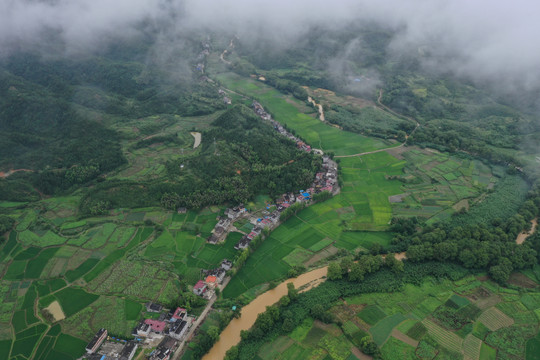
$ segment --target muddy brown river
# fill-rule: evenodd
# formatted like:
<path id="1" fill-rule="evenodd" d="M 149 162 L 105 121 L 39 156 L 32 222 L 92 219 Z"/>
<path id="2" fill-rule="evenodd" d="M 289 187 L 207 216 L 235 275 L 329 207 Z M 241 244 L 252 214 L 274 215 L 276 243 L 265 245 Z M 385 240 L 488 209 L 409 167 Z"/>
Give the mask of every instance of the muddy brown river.
<path id="1" fill-rule="evenodd" d="M 240 342 L 240 334 L 241 330 L 247 330 L 252 327 L 259 313 L 265 312 L 267 306 L 270 306 L 278 302 L 281 297 L 287 294 L 287 283 L 292 282 L 297 289 L 306 286 L 300 291 L 306 291 L 326 280 L 327 267 L 322 267 L 303 274 L 295 278 L 289 279 L 281 283 L 275 288 L 268 291 L 260 295 L 249 304 L 242 308 L 241 317 L 237 319 L 233 319 L 220 335 L 220 339 L 212 348 L 209 353 L 204 356 L 202 360 L 214 360 L 223 359 L 227 351 L 233 346 Z"/>

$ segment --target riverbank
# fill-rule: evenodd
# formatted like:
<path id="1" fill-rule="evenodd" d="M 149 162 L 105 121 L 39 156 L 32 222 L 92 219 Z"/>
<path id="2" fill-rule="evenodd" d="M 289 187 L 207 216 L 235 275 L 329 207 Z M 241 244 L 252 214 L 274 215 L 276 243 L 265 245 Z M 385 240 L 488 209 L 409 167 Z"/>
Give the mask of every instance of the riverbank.
<path id="1" fill-rule="evenodd" d="M 227 351 L 233 346 L 238 344 L 241 339 L 240 334 L 242 330 L 247 330 L 251 328 L 255 322 L 258 315 L 266 310 L 266 307 L 277 303 L 282 296 L 287 295 L 287 284 L 292 282 L 297 289 L 302 287 L 301 291 L 307 291 L 326 280 L 327 267 L 322 267 L 303 274 L 295 278 L 287 279 L 274 288 L 260 295 L 242 309 L 240 318 L 232 320 L 220 335 L 220 339 L 214 345 L 210 351 L 203 358 L 203 360 L 212 360 L 223 359 Z"/>

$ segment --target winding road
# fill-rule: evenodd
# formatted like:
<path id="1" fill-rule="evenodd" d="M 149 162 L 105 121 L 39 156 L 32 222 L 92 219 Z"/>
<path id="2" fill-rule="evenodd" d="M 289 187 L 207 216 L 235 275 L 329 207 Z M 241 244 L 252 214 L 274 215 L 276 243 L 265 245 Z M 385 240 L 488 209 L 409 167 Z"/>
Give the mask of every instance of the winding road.
<path id="1" fill-rule="evenodd" d="M 366 152 L 350 155 L 346 155 L 334 156 L 335 158 L 339 158 L 356 157 L 376 153 L 387 151 L 393 149 L 399 148 L 405 146 L 409 137 L 413 135 L 420 126 L 419 122 L 412 118 L 396 113 L 392 110 L 383 104 L 381 102 L 383 91 L 379 89 L 379 95 L 377 101 L 378 106 L 381 110 L 386 111 L 397 117 L 404 118 L 410 121 L 414 121 L 416 124 L 415 128 L 411 132 L 410 134 L 406 135 L 406 138 L 404 142 L 397 146 L 390 147 L 372 151 Z"/>

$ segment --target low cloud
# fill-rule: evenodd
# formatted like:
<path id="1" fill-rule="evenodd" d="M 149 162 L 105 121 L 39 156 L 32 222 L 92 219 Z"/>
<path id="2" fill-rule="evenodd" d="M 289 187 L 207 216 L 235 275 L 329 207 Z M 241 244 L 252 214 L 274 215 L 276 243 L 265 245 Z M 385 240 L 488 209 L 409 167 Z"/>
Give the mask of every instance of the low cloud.
<path id="1" fill-rule="evenodd" d="M 183 32 L 197 30 L 235 33 L 242 39 L 254 41 L 262 37 L 280 47 L 291 48 L 315 25 L 334 29 L 360 22 L 373 22 L 396 31 L 388 49 L 392 53 L 415 52 L 423 55 L 424 66 L 477 80 L 499 83 L 501 87 L 532 89 L 540 87 L 540 46 L 536 37 L 540 32 L 540 3 L 532 0 L 499 1 L 441 0 L 383 0 L 376 2 L 365 0 L 351 0 L 332 2 L 324 0 L 267 1 L 247 0 L 114 0 L 5 0 L 0 3 L 0 56 L 7 56 L 19 50 L 37 50 L 43 53 L 67 56 L 99 51 L 113 41 L 135 38 L 150 28 L 159 32 L 160 46 L 175 45 Z M 339 65 L 337 56 L 333 65 L 347 73 L 346 62 Z"/>

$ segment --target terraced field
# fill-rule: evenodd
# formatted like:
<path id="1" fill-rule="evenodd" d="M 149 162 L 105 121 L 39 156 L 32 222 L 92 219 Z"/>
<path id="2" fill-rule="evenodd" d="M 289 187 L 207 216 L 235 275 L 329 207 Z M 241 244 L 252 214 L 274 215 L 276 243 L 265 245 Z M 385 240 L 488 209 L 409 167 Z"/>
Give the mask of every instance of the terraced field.
<path id="1" fill-rule="evenodd" d="M 537 338 L 539 318 L 533 314 L 540 309 L 539 287 L 532 291 L 525 289 L 518 290 L 501 287 L 490 281 L 479 280 L 472 275 L 456 282 L 427 280 L 420 286 L 406 285 L 402 292 L 365 294 L 345 299 L 347 305 L 341 302 L 330 311 L 344 324 L 342 328 L 349 338 L 354 341 L 356 332 L 362 336 L 369 334 L 380 347 L 384 359 L 422 359 L 445 358 L 470 360 L 504 358 L 537 359 Z M 467 319 L 465 324 L 458 329 L 451 327 L 439 310 L 444 309 L 451 309 Z M 481 305 L 487 301 L 495 306 L 486 307 Z M 359 307 L 363 309 L 358 312 L 353 311 Z M 539 284 L 540 279 L 533 278 Z M 495 298 L 500 300 L 494 303 Z"/>
<path id="2" fill-rule="evenodd" d="M 234 258 L 233 246 L 242 234 L 232 233 L 224 245 L 207 245 L 205 240 L 217 221 L 216 217 L 223 209 L 215 207 L 184 214 L 171 213 L 157 208 L 134 209 L 106 217 L 78 220 L 74 217 L 77 202 L 71 198 L 43 200 L 40 211 L 20 209 L 13 212 L 21 224 L 18 231 L 11 232 L 7 241 L 3 242 L 0 251 L 2 262 L 0 266 L 0 358 L 30 359 L 34 350 L 42 360 L 71 359 L 82 355 L 86 343 L 100 327 L 105 327 L 114 334 L 128 336 L 142 314 L 142 304 L 150 300 L 166 304 L 176 301 L 182 290 L 180 279 L 192 284 L 199 278 L 200 270 L 215 267 L 226 257 Z M 57 304 L 66 317 L 53 327 L 43 322 L 43 311 L 52 303 Z M 159 235 L 149 221 L 156 221 L 164 226 Z M 45 232 L 40 226 L 45 222 L 51 224 Z M 54 222 L 48 221 L 55 214 Z"/>

